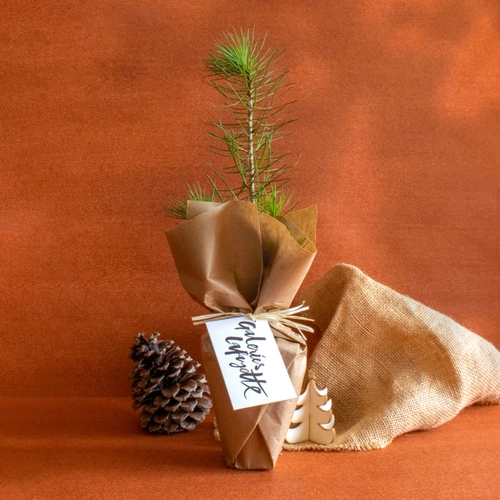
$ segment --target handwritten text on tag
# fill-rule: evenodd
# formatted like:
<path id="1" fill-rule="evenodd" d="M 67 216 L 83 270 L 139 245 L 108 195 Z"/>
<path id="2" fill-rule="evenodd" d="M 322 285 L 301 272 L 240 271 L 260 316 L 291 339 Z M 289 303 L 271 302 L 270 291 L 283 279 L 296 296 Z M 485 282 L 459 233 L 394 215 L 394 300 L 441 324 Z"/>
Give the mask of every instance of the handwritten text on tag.
<path id="1" fill-rule="evenodd" d="M 274 402 L 296 398 L 296 394 L 290 379 L 268 322 L 264 320 L 258 320 L 254 321 L 246 317 L 235 317 L 206 323 L 208 330 L 234 410 L 266 404 Z"/>

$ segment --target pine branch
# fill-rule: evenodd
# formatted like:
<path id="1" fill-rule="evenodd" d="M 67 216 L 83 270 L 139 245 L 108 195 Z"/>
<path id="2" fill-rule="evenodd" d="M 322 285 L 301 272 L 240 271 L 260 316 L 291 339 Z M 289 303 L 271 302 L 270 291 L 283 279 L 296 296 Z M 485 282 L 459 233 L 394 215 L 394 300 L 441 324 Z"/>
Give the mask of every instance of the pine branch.
<path id="1" fill-rule="evenodd" d="M 228 166 L 216 168 L 211 166 L 213 177 L 207 176 L 214 197 L 221 202 L 238 199 L 251 201 L 257 205 L 258 209 L 277 217 L 294 204 L 290 201 L 292 197 L 284 192 L 284 186 L 289 180 L 285 174 L 290 167 L 285 162 L 288 152 L 276 153 L 273 144 L 284 137 L 283 128 L 295 120 L 284 120 L 281 114 L 292 102 L 283 102 L 282 98 L 292 87 L 286 80 L 289 72 L 276 66 L 284 51 L 265 49 L 266 37 L 259 39 L 253 31 L 224 31 L 221 42 L 216 43 L 205 63 L 208 84 L 217 91 L 221 99 L 220 108 L 224 118 L 210 124 L 213 129 L 208 134 L 214 141 L 211 150 L 231 162 Z M 168 209 L 172 216 L 180 217 L 184 212 L 184 204 L 173 199 L 174 205 Z M 198 196 L 201 188 L 189 196 Z"/>

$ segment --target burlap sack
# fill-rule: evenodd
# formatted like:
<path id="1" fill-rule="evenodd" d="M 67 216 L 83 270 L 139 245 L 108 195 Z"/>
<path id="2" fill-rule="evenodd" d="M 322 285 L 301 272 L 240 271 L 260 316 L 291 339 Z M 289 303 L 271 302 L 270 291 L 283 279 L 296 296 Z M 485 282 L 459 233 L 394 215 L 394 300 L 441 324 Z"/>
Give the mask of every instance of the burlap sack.
<path id="1" fill-rule="evenodd" d="M 309 315 L 313 317 L 322 335 L 310 359 L 310 368 L 316 372 L 318 388 L 328 387 L 336 422 L 337 437 L 334 443 L 325 447 L 307 443 L 284 445 L 287 449 L 365 450 L 383 448 L 397 436 L 410 431 L 430 429 L 449 421 L 465 407 L 474 403 L 489 404 L 500 404 L 500 352 L 489 342 L 461 326 L 451 319 L 369 278 L 355 267 L 341 264 L 333 268 L 302 297 L 310 307 Z"/>

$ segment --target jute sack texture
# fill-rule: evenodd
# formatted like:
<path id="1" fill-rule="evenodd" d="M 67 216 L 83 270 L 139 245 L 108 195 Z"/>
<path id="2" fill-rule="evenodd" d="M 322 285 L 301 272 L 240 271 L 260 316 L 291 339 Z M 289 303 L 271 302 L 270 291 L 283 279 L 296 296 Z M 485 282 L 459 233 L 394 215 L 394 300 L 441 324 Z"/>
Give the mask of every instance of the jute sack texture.
<path id="1" fill-rule="evenodd" d="M 341 264 L 333 268 L 302 297 L 310 308 L 308 315 L 313 318 L 322 335 L 311 357 L 309 367 L 316 372 L 318 388 L 328 387 L 336 422 L 337 437 L 334 443 L 325 447 L 308 442 L 295 445 L 285 444 L 286 449 L 366 450 L 384 448 L 397 436 L 410 431 L 431 429 L 452 419 L 464 408 L 475 403 L 488 404 L 500 404 L 500 352 L 489 342 L 458 324 L 450 318 L 373 280 L 353 266 Z"/>

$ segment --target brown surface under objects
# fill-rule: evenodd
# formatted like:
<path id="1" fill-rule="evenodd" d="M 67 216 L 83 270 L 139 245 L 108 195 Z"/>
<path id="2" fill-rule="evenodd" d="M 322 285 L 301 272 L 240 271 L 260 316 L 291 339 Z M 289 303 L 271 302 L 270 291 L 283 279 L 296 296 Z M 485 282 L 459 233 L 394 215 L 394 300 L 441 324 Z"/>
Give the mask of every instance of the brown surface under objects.
<path id="1" fill-rule="evenodd" d="M 450 422 L 430 431 L 410 433 L 397 439 L 385 449 L 366 452 L 331 453 L 320 451 L 284 451 L 272 471 L 239 471 L 226 466 L 219 444 L 213 438 L 211 418 L 189 433 L 166 436 L 146 434 L 140 429 L 136 414 L 131 411 L 129 398 L 1 398 L 0 403 L 0 488 L 2 499 L 15 500 L 36 499 L 142 499 L 149 496 L 160 496 L 182 500 L 225 499 L 229 497 L 252 500 L 258 491 L 260 498 L 271 499 L 303 498 L 356 499 L 497 499 L 500 486 L 500 478 L 498 474 L 500 422 L 500 406 L 470 407 Z"/>
<path id="2" fill-rule="evenodd" d="M 437 428 L 403 435 L 381 450 L 343 453 L 283 452 L 273 472 L 249 472 L 227 469 L 219 444 L 213 441 L 211 419 L 187 434 L 165 437 L 144 435 L 130 406 L 129 350 L 137 333 L 162 333 L 200 362 L 203 326 L 193 326 L 190 318 L 207 312 L 183 290 L 165 234 L 177 226 L 163 213 L 170 196 L 183 200 L 188 185 L 204 179 L 209 164 L 221 161 L 210 149 L 207 122 L 218 121 L 217 96 L 204 81 L 203 61 L 224 29 L 253 29 L 273 48 L 284 47 L 282 62 L 295 84 L 287 95 L 294 103 L 287 111 L 289 133 L 277 147 L 290 151 L 290 186 L 300 198 L 299 208 L 317 205 L 317 255 L 301 287 L 304 292 L 341 261 L 354 266 L 374 280 L 441 313 L 500 348 L 500 5 L 497 0 L 380 0 L 376 1 L 230 0 L 87 0 L 2 0 L 0 8 L 0 414 L 0 499 L 144 498 L 151 496 L 197 498 L 490 499 L 499 497 L 500 408 L 472 406 Z M 311 335 L 309 353 L 320 340 Z"/>

